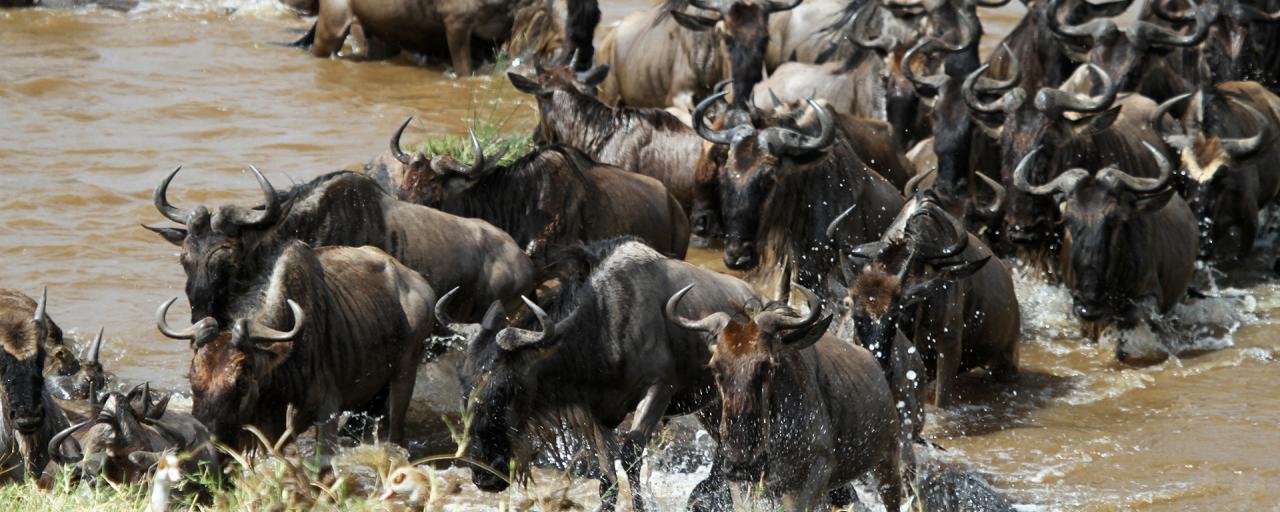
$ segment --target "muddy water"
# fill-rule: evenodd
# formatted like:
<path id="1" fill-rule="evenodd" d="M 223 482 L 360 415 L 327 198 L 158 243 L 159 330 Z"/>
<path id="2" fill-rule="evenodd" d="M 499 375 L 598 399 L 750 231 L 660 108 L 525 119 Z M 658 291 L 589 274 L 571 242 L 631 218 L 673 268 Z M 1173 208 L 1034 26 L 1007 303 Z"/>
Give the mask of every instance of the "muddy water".
<path id="1" fill-rule="evenodd" d="M 242 165 L 256 163 L 278 186 L 358 164 L 385 147 L 388 135 L 405 115 L 416 115 L 418 132 L 460 131 L 470 113 L 493 108 L 488 98 L 503 98 L 502 109 L 511 109 L 520 98 L 501 82 L 483 78 L 450 81 L 439 70 L 412 66 L 405 60 L 371 63 L 322 60 L 271 43 L 293 39 L 305 24 L 268 0 L 196 0 L 192 3 L 146 3 L 129 15 L 94 9 L 72 11 L 0 10 L 0 242 L 0 285 L 35 293 L 49 285 L 51 314 L 78 339 L 102 325 L 107 327 L 106 365 L 126 380 L 183 389 L 189 348 L 158 336 L 150 318 L 157 304 L 183 291 L 174 249 L 138 225 L 164 222 L 150 204 L 152 187 L 173 165 L 185 166 L 170 195 L 176 205 L 255 201 L 258 191 Z M 1280 294 L 1274 284 L 1242 284 L 1224 291 L 1242 298 L 1211 301 L 1179 310 L 1186 320 L 1173 326 L 1184 342 L 1215 350 L 1142 369 L 1118 368 L 1109 345 L 1081 342 L 1063 290 L 1025 278 L 1019 280 L 1027 337 L 1021 357 L 1026 373 L 1016 384 L 996 393 L 975 377 L 965 406 L 935 415 L 930 430 L 947 450 L 930 456 L 975 468 L 1027 507 L 1060 510 L 1168 510 L 1273 509 L 1279 501 L 1280 383 L 1278 363 Z M 665 504 L 680 503 L 692 477 L 653 473 L 649 485 Z M 983 14 L 989 34 L 1005 33 L 1019 13 L 1013 9 Z M 645 5 L 641 2 L 604 1 L 606 24 Z M 718 254 L 694 253 L 695 260 L 719 269 Z"/>

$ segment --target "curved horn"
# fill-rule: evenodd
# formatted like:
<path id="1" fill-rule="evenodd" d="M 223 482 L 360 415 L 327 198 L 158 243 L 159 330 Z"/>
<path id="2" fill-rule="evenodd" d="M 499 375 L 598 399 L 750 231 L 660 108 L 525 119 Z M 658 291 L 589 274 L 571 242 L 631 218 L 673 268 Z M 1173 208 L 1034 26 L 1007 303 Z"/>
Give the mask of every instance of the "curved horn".
<path id="1" fill-rule="evenodd" d="M 693 125 L 697 134 L 705 140 L 714 143 L 727 145 L 731 143 L 735 130 L 713 130 L 706 126 L 704 116 L 707 109 L 716 102 L 724 98 L 729 92 L 723 91 L 706 98 L 695 107 L 692 117 Z"/>
<path id="2" fill-rule="evenodd" d="M 905 53 L 901 60 L 900 68 L 902 75 L 910 81 L 918 94 L 923 97 L 931 97 L 936 95 L 938 91 L 946 82 L 948 78 L 945 73 L 937 73 L 921 77 L 917 76 L 912 66 L 913 60 L 920 55 L 927 55 L 928 52 L 918 53 L 928 45 L 930 52 L 936 45 L 931 37 L 922 40 Z"/>
<path id="3" fill-rule="evenodd" d="M 1043 148 L 1043 146 L 1038 146 L 1026 155 L 1019 163 L 1014 172 L 1014 186 L 1026 193 L 1039 196 L 1050 195 L 1058 191 L 1067 192 L 1071 190 L 1083 179 L 1089 175 L 1088 171 L 1080 169 L 1071 169 L 1046 184 L 1036 186 L 1032 186 L 1029 182 L 1030 165 Z"/>
<path id="4" fill-rule="evenodd" d="M 43 286 L 41 296 L 36 306 L 33 317 L 33 321 L 38 324 L 43 329 L 46 322 L 47 289 L 47 286 Z"/>
<path id="5" fill-rule="evenodd" d="M 1107 167 L 1098 173 L 1098 179 L 1105 179 L 1109 177 L 1133 192 L 1143 194 L 1158 192 L 1166 187 L 1172 175 L 1172 165 L 1161 151 L 1151 144 L 1144 142 L 1143 144 L 1155 159 L 1159 168 L 1159 175 L 1155 178 L 1142 178 L 1133 176 L 1114 167 Z"/>
<path id="6" fill-rule="evenodd" d="M 247 332 L 233 334 L 233 338 L 259 343 L 285 342 L 293 340 L 301 331 L 306 321 L 305 313 L 299 304 L 288 298 L 287 303 L 292 313 L 294 320 L 292 329 L 286 333 L 269 327 L 256 320 L 248 324 Z M 245 323 L 237 323 L 234 330 L 239 331 Z"/>
<path id="7" fill-rule="evenodd" d="M 835 124 L 829 113 L 813 99 L 806 99 L 807 104 L 813 109 L 819 122 L 820 128 L 819 135 L 815 137 L 782 127 L 771 127 L 762 131 L 759 136 L 764 147 L 767 151 L 777 154 L 795 154 L 821 150 L 827 147 L 834 141 L 835 133 Z"/>
<path id="8" fill-rule="evenodd" d="M 486 158 L 482 147 L 472 127 L 469 127 L 468 131 L 472 143 L 474 155 L 474 162 L 469 170 L 468 174 L 479 172 L 483 173 L 486 169 Z"/>
<path id="9" fill-rule="evenodd" d="M 1247 22 L 1262 22 L 1269 23 L 1280 22 L 1280 11 L 1269 13 L 1255 6 L 1242 3 L 1238 3 L 1239 15 L 1242 21 Z"/>
<path id="10" fill-rule="evenodd" d="M 1008 4 L 1011 0 L 978 0 L 974 3 L 977 7 L 990 8 L 999 8 L 1004 6 Z"/>
<path id="11" fill-rule="evenodd" d="M 155 319 L 158 330 L 167 337 L 174 339 L 194 340 L 199 333 L 209 327 L 216 327 L 216 320 L 211 317 L 207 317 L 185 329 L 181 330 L 175 330 L 168 325 L 166 318 L 168 310 L 172 304 L 178 300 L 178 297 L 174 297 L 160 306 L 157 310 Z"/>
<path id="12" fill-rule="evenodd" d="M 994 218 L 999 212 L 1003 205 L 1007 192 L 1004 186 L 982 172 L 975 172 L 981 182 L 985 183 L 993 191 L 993 200 L 986 206 L 978 206 L 976 196 L 974 202 L 975 208 L 975 213 L 979 216 L 988 219 Z"/>
<path id="13" fill-rule="evenodd" d="M 879 3 L 875 1 L 867 1 L 862 8 L 856 12 L 852 21 L 849 36 L 850 40 L 861 47 L 889 52 L 899 44 L 895 38 L 882 29 L 880 34 L 874 39 L 866 39 L 869 22 Z"/>
<path id="14" fill-rule="evenodd" d="M 978 92 L 990 94 L 995 94 L 1006 91 L 1015 87 L 1020 83 L 1022 76 L 1021 64 L 1018 55 L 1009 48 L 1007 43 L 1002 43 L 1001 47 L 1005 50 L 1005 54 L 1009 60 L 1009 64 L 1008 68 L 1012 75 L 1006 80 L 1000 80 L 988 78 L 978 73 L 979 78 L 976 81 L 974 87 Z"/>
<path id="15" fill-rule="evenodd" d="M 1062 23 L 1057 17 L 1062 0 L 1051 0 L 1046 15 L 1048 28 L 1057 36 L 1072 39 L 1086 39 L 1095 40 L 1101 38 L 1107 33 L 1118 29 L 1112 20 L 1106 18 L 1094 19 L 1080 25 L 1071 25 Z"/>
<path id="16" fill-rule="evenodd" d="M 833 240 L 837 231 L 846 218 L 853 213 L 857 206 L 856 202 L 847 208 L 828 224 L 825 232 L 828 240 Z"/>
<path id="17" fill-rule="evenodd" d="M 1158 17 L 1167 21 L 1177 23 L 1191 21 L 1195 19 L 1197 13 L 1193 7 L 1181 10 L 1172 10 L 1169 8 L 1170 0 L 1154 0 L 1150 3 L 1152 12 Z"/>
<path id="18" fill-rule="evenodd" d="M 153 202 L 157 210 L 165 217 L 174 222 L 181 224 L 186 224 L 191 214 L 190 210 L 181 209 L 173 206 L 167 201 L 167 189 L 172 180 L 181 169 L 181 165 L 172 170 L 160 183 L 155 190 L 153 194 Z"/>
<path id="19" fill-rule="evenodd" d="M 677 309 L 680 302 L 683 298 L 696 284 L 689 284 L 671 296 L 666 303 L 664 310 L 665 317 L 674 324 L 684 329 L 694 331 L 713 333 L 717 332 L 727 324 L 729 317 L 726 313 L 720 312 L 713 313 L 699 320 L 690 320 L 678 314 Z"/>
<path id="20" fill-rule="evenodd" d="M 1042 88 L 1038 93 L 1035 100 L 1035 105 L 1037 109 L 1047 113 L 1076 112 L 1086 114 L 1094 114 L 1103 112 L 1113 105 L 1119 91 L 1119 87 L 1103 68 L 1089 62 L 1088 69 L 1098 80 L 1099 85 L 1104 92 L 1101 96 L 1084 98 L 1078 95 L 1052 88 Z"/>
<path id="21" fill-rule="evenodd" d="M 452 324 L 456 323 L 448 315 L 447 310 L 449 301 L 453 298 L 460 289 L 459 285 L 455 287 L 438 299 L 434 307 L 434 313 L 437 324 Z"/>
<path id="22" fill-rule="evenodd" d="M 1192 97 L 1194 93 L 1186 93 L 1167 100 L 1159 105 L 1155 110 L 1149 122 L 1153 132 L 1160 136 L 1167 144 L 1178 149 L 1184 149 L 1190 146 L 1190 140 L 1185 134 L 1176 134 L 1167 132 L 1164 128 L 1163 118 L 1167 114 L 1171 114 L 1171 110 L 1175 105 Z M 1180 125 L 1183 123 L 1175 116 L 1171 116 Z"/>
<path id="23" fill-rule="evenodd" d="M 72 458 L 64 457 L 62 453 L 61 446 L 75 432 L 93 422 L 93 418 L 72 425 L 55 434 L 51 439 L 47 449 L 50 457 L 54 461 L 60 464 L 65 464 L 67 462 L 76 463 L 82 460 L 82 453 L 77 453 L 76 457 Z M 79 443 L 72 437 L 72 441 L 77 447 L 77 451 L 80 452 Z"/>
<path id="24" fill-rule="evenodd" d="M 766 0 L 765 5 L 768 13 L 780 12 L 792 9 L 798 6 L 804 0 L 794 0 L 793 2 L 787 3 L 776 1 Z"/>
<path id="25" fill-rule="evenodd" d="M 390 150 L 392 154 L 398 161 L 407 166 L 412 162 L 410 156 L 403 152 L 400 142 L 403 132 L 413 119 L 411 115 L 402 123 L 394 133 L 390 141 Z"/>
<path id="26" fill-rule="evenodd" d="M 903 190 L 904 192 L 904 196 L 909 199 L 914 196 L 920 183 L 929 176 L 937 172 L 937 168 L 935 167 L 921 173 L 919 173 L 912 177 L 905 185 Z"/>
<path id="27" fill-rule="evenodd" d="M 1025 97 L 1020 89 L 1014 89 L 1000 98 L 991 102 L 983 102 L 978 96 L 975 86 L 977 82 L 990 67 L 990 63 L 981 66 L 976 70 L 968 75 L 962 86 L 962 92 L 966 103 L 970 109 L 976 112 L 988 114 L 1000 114 L 1011 108 L 1015 108 L 1021 104 Z"/>
<path id="28" fill-rule="evenodd" d="M 526 304 L 537 319 L 543 332 L 536 332 L 512 327 L 508 327 L 499 332 L 496 340 L 499 347 L 506 351 L 514 351 L 522 348 L 542 346 L 551 340 L 555 339 L 557 329 L 555 323 L 550 321 L 549 315 L 532 301 L 522 294 L 521 299 Z"/>
<path id="29" fill-rule="evenodd" d="M 1233 158 L 1242 158 L 1252 155 L 1260 149 L 1268 133 L 1269 120 L 1253 106 L 1235 99 L 1231 101 L 1248 112 L 1258 125 L 1258 130 L 1255 135 L 1245 138 L 1220 138 L 1219 140 L 1224 150 Z"/>
<path id="30" fill-rule="evenodd" d="M 99 330 L 92 344 L 91 344 L 87 359 L 95 365 L 100 365 L 100 360 L 99 360 L 101 348 L 104 340 L 104 336 L 105 326 L 99 328 Z"/>
<path id="31" fill-rule="evenodd" d="M 279 214 L 280 206 L 274 189 L 265 176 L 254 165 L 248 165 L 249 168 L 254 175 L 264 195 L 265 207 L 260 211 L 236 207 L 232 208 L 228 213 L 228 218 L 235 224 L 242 227 L 253 227 L 275 222 Z"/>
<path id="32" fill-rule="evenodd" d="M 793 282 L 791 286 L 797 289 L 805 296 L 809 311 L 806 317 L 800 318 L 795 318 L 770 311 L 758 313 L 755 317 L 755 321 L 764 331 L 776 333 L 786 330 L 791 330 L 807 328 L 819 320 L 822 308 L 820 301 L 814 292 L 798 284 Z"/>
<path id="33" fill-rule="evenodd" d="M 959 219 L 949 214 L 942 208 L 933 203 L 929 203 L 928 205 L 922 212 L 931 210 L 937 215 L 946 219 L 952 230 L 953 240 L 950 244 L 940 249 L 938 253 L 925 256 L 926 259 L 933 260 L 941 260 L 950 258 L 960 254 L 968 247 L 969 239 L 967 231 L 961 223 Z"/>
<path id="34" fill-rule="evenodd" d="M 1153 45 L 1176 47 L 1190 47 L 1198 45 L 1207 38 L 1209 30 L 1216 16 L 1216 9 L 1201 8 L 1195 0 L 1188 0 L 1189 6 L 1188 10 L 1194 13 L 1195 27 L 1188 34 L 1181 34 L 1163 26 L 1140 20 L 1135 22 L 1133 30 L 1137 39 L 1146 41 Z M 1160 8 L 1153 6 L 1153 10 L 1159 15 Z"/>

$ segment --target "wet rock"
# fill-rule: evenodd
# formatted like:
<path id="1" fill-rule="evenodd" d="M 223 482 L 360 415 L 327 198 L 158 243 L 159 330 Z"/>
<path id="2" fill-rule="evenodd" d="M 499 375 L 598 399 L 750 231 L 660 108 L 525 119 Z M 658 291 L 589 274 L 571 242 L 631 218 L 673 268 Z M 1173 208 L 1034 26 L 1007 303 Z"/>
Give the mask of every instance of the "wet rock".
<path id="1" fill-rule="evenodd" d="M 992 487 L 976 473 L 954 469 L 945 469 L 932 472 L 922 485 L 921 493 L 924 503 L 924 510 L 928 512 L 1014 512 L 1012 505 Z"/>

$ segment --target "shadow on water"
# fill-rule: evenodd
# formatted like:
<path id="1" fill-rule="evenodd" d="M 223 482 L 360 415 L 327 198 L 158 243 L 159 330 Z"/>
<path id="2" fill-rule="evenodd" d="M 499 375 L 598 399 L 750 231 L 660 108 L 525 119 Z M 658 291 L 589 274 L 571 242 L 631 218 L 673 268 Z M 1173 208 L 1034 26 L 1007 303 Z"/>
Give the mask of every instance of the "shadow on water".
<path id="1" fill-rule="evenodd" d="M 980 436 L 1011 429 L 1037 426 L 1030 418 L 1034 412 L 1047 406 L 1055 400 L 1076 391 L 1079 386 L 1073 377 L 1055 375 L 1034 370 L 1023 369 L 1013 382 L 996 385 L 988 374 L 976 372 L 963 376 L 960 380 L 960 397 L 956 405 L 946 410 L 931 410 L 928 422 L 936 424 L 933 439 L 946 439 L 965 436 Z"/>

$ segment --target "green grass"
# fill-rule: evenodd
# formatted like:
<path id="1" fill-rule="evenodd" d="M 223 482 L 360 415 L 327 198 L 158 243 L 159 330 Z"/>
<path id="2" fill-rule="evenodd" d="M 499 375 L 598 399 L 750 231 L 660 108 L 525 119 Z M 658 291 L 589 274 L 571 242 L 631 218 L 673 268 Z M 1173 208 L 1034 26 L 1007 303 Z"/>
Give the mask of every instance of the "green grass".
<path id="1" fill-rule="evenodd" d="M 465 121 L 466 126 L 473 130 L 486 156 L 491 157 L 505 151 L 499 162 L 504 165 L 512 163 L 533 149 L 532 133 L 536 119 L 532 116 L 527 103 L 521 100 L 507 100 L 496 95 L 485 98 L 473 100 Z M 468 133 L 430 133 L 421 141 L 407 146 L 428 156 L 449 155 L 466 164 L 474 163 L 475 158 L 473 145 Z"/>

